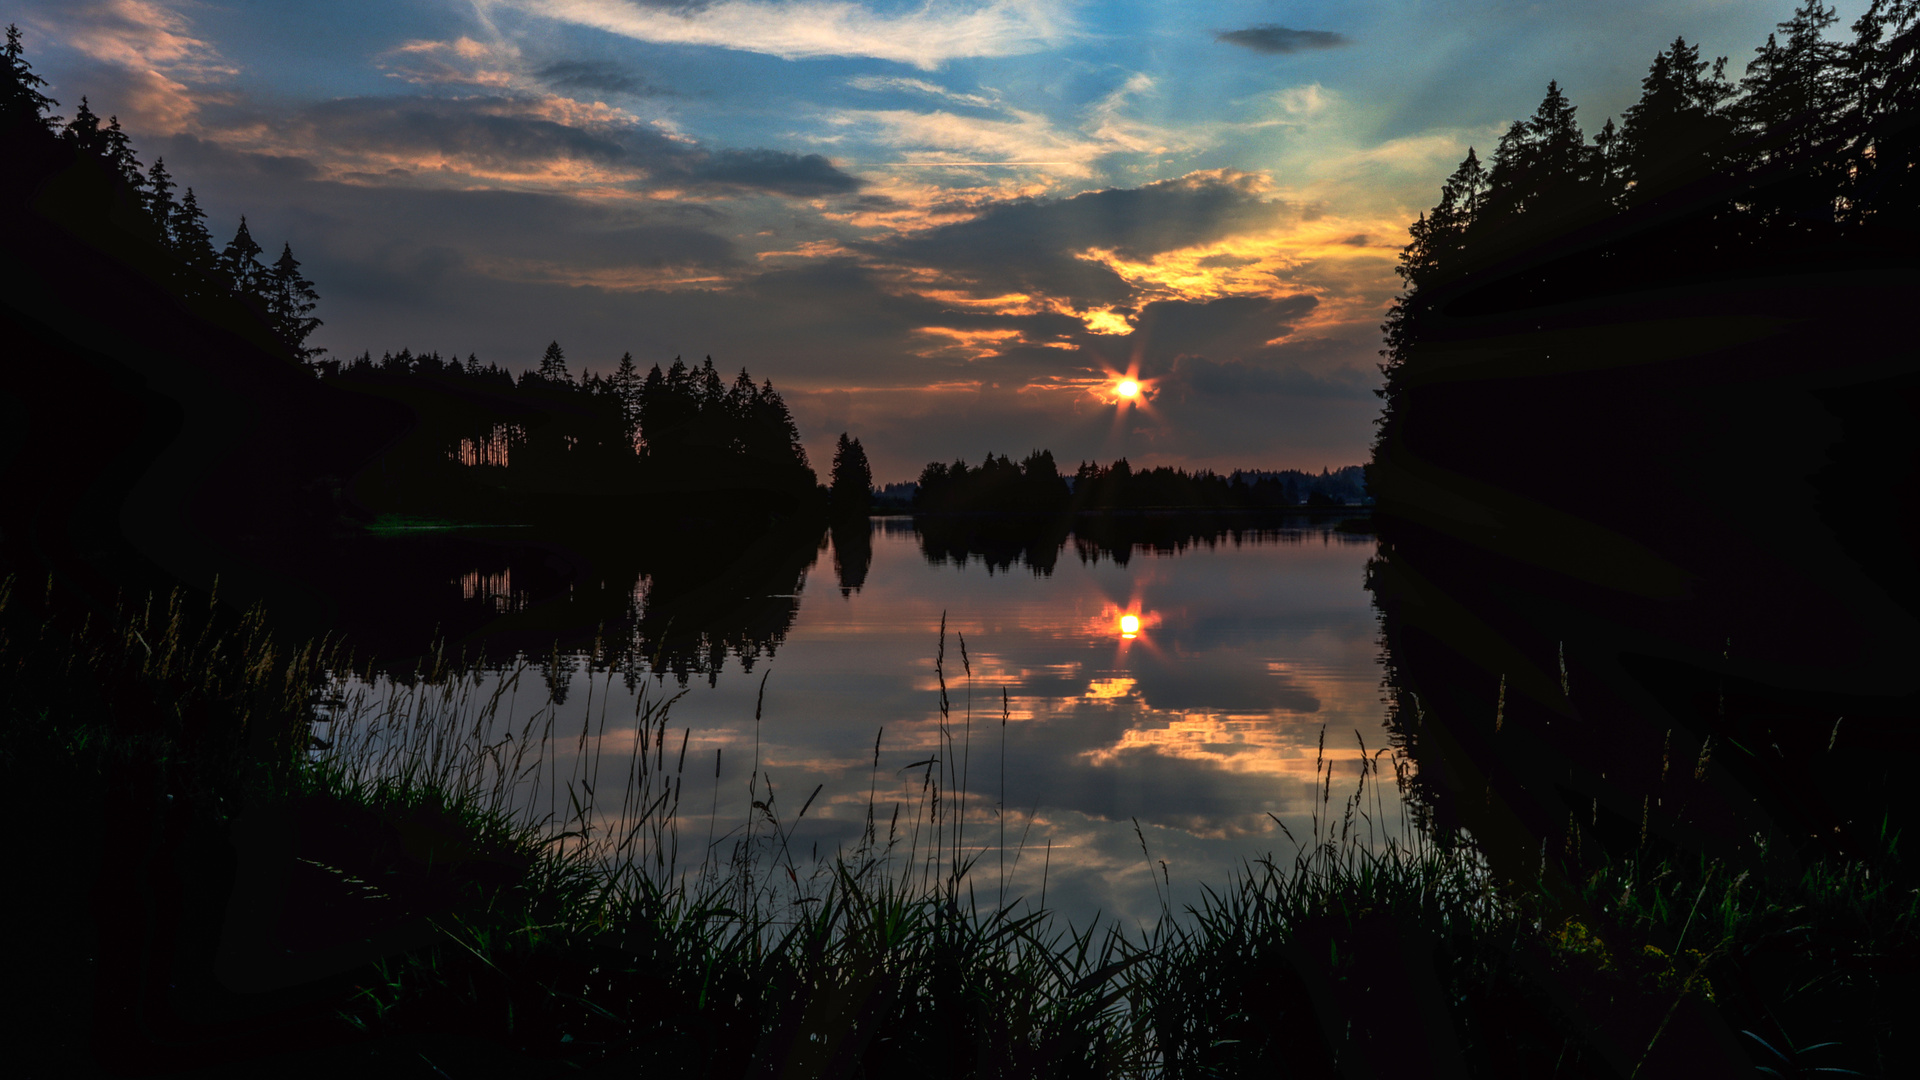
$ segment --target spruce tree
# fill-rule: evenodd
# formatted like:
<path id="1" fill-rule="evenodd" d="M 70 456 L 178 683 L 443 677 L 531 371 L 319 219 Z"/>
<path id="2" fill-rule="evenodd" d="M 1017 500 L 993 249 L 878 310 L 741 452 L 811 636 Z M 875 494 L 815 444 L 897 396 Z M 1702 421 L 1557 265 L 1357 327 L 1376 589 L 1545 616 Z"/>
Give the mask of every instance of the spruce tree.
<path id="1" fill-rule="evenodd" d="M 552 384 L 562 386 L 573 386 L 573 380 L 565 361 L 564 352 L 556 341 L 552 341 L 546 349 L 538 366 L 537 373 L 540 378 Z"/>
<path id="2" fill-rule="evenodd" d="M 142 190 L 145 185 L 145 179 L 129 138 L 121 127 L 116 115 L 110 117 L 107 128 L 101 133 L 102 153 L 124 181 L 144 204 L 145 200 Z"/>
<path id="3" fill-rule="evenodd" d="M 832 462 L 831 475 L 830 502 L 836 516 L 855 516 L 865 514 L 869 506 L 872 482 L 871 471 L 866 454 L 858 439 L 850 439 L 848 433 L 843 432 L 838 440 Z"/>
<path id="4" fill-rule="evenodd" d="M 1734 89 L 1724 76 L 1725 57 L 1711 66 L 1699 57 L 1698 48 L 1679 38 L 1655 57 L 1642 83 L 1641 98 L 1624 112 L 1618 151 L 1625 200 L 1631 204 L 1645 202 L 1668 191 L 1719 171 L 1732 127 L 1722 108 Z"/>
<path id="5" fill-rule="evenodd" d="M 88 98 L 84 95 L 75 116 L 63 126 L 62 136 L 85 151 L 99 153 L 104 149 L 102 132 L 99 118 L 90 108 Z"/>
<path id="6" fill-rule="evenodd" d="M 1802 237 L 1830 234 L 1838 216 L 1832 196 L 1848 165 L 1840 152 L 1845 130 L 1838 123 L 1846 91 L 1843 47 L 1824 33 L 1838 19 L 1832 8 L 1818 0 L 1807 0 L 1757 51 L 1740 83 L 1742 92 L 1733 109 L 1743 143 L 1736 159 L 1747 175 L 1750 190 L 1740 199 L 1745 209 L 1743 226 L 1749 243 L 1775 243 L 1783 231 Z"/>
<path id="7" fill-rule="evenodd" d="M 157 157 L 146 178 L 146 207 L 161 244 L 170 251 L 177 251 L 177 246 L 173 233 L 173 223 L 179 208 L 172 194 L 177 187 L 164 165 L 163 158 Z"/>
<path id="8" fill-rule="evenodd" d="M 213 246 L 211 235 L 205 224 L 205 213 L 199 208 L 193 188 L 189 187 L 172 215 L 169 230 L 183 277 L 183 291 L 190 296 L 210 295 L 224 288 L 219 258 Z"/>
<path id="9" fill-rule="evenodd" d="M 639 389 L 636 420 L 639 440 L 650 453 L 657 449 L 657 440 L 663 428 L 666 410 L 665 396 L 668 392 L 663 374 L 658 364 L 653 364 Z"/>
<path id="10" fill-rule="evenodd" d="M 46 85 L 45 80 L 34 74 L 24 55 L 20 31 L 16 24 L 8 24 L 4 49 L 0 53 L 0 122 L 24 121 L 56 128 L 59 118 L 47 114 L 58 102 L 36 89 Z"/>
<path id="11" fill-rule="evenodd" d="M 268 268 L 259 260 L 262 250 L 251 236 L 245 216 L 242 215 L 237 232 L 220 254 L 219 267 L 234 293 L 247 297 L 259 297 L 263 291 Z"/>
<path id="12" fill-rule="evenodd" d="M 1874 0 L 1854 25 L 1855 40 L 1847 49 L 1845 94 L 1854 138 L 1847 150 L 1847 183 L 1843 202 L 1846 217 L 1856 223 L 1878 219 L 1883 224 L 1911 229 L 1920 216 L 1920 32 L 1920 0 Z"/>
<path id="13" fill-rule="evenodd" d="M 637 448 L 640 436 L 640 412 L 643 383 L 630 352 L 624 352 L 609 380 L 610 389 L 620 402 L 624 431 L 629 445 Z"/>
<path id="14" fill-rule="evenodd" d="M 313 285 L 299 272 L 300 263 L 294 258 L 289 243 L 283 246 L 283 253 L 267 272 L 265 282 L 268 313 L 278 334 L 299 359 L 306 362 L 325 352 L 324 348 L 307 346 L 306 341 L 323 322 L 309 314 L 317 307 L 318 295 Z"/>

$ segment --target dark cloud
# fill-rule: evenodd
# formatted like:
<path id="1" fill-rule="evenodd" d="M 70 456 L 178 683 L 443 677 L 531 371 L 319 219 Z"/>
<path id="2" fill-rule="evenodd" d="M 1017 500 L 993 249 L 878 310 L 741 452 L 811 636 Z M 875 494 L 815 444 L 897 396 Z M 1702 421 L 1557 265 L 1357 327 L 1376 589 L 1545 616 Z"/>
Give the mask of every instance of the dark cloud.
<path id="1" fill-rule="evenodd" d="M 660 133 L 642 128 L 597 133 L 537 116 L 531 102 L 502 97 L 448 99 L 421 97 L 342 98 L 310 106 L 301 116 L 323 145 L 407 155 L 430 151 L 483 167 L 500 168 L 554 160 L 582 160 L 605 163 L 652 158 L 668 161 L 685 152 Z"/>
<path id="2" fill-rule="evenodd" d="M 707 185 L 745 188 L 802 197 L 851 193 L 859 189 L 864 182 L 841 171 L 821 154 L 801 155 L 783 151 L 752 149 L 720 151 L 708 157 L 692 170 L 692 175 Z"/>
<path id="3" fill-rule="evenodd" d="M 344 98 L 309 107 L 298 117 L 315 145 L 351 151 L 378 152 L 403 158 L 450 159 L 479 169 L 513 169 L 560 161 L 582 161 L 604 166 L 630 168 L 646 174 L 642 184 L 762 192 L 801 197 L 857 192 L 863 182 L 839 170 L 824 156 L 762 149 L 710 150 L 671 139 L 656 129 L 642 125 L 577 126 L 546 118 L 540 101 L 511 97 L 434 98 L 418 97 Z"/>
<path id="4" fill-rule="evenodd" d="M 1328 49 L 1348 45 L 1351 41 L 1343 35 L 1329 31 L 1293 29 L 1273 24 L 1261 24 L 1246 29 L 1216 32 L 1216 38 L 1221 41 L 1267 54 L 1290 54 L 1303 51 Z"/>
<path id="5" fill-rule="evenodd" d="M 1243 358 L 1270 352 L 1267 342 L 1291 333 L 1295 325 L 1319 305 L 1316 296 L 1301 294 L 1280 298 L 1237 296 L 1204 301 L 1159 301 L 1146 305 L 1137 317 L 1135 333 L 1129 336 L 1129 351 L 1154 361 L 1169 361 L 1180 356 L 1205 356 L 1221 360 Z"/>
<path id="6" fill-rule="evenodd" d="M 1139 188 L 1096 191 L 1061 200 L 1024 199 L 993 205 L 970 220 L 940 227 L 893 242 L 867 246 L 868 251 L 916 265 L 953 271 L 972 279 L 985 293 L 1019 291 L 1071 298 L 1085 305 L 1123 303 L 1132 292 L 1124 281 L 1105 266 L 1076 257 L 1089 248 L 1108 249 L 1130 259 L 1146 259 L 1163 252 L 1204 243 L 1274 223 L 1289 208 L 1261 196 L 1252 177 L 1233 175 L 1202 175 L 1155 183 Z"/>
<path id="7" fill-rule="evenodd" d="M 1202 395 L 1233 399 L 1257 395 L 1280 395 L 1310 398 L 1341 398 L 1367 401 L 1373 398 L 1373 380 L 1363 373 L 1345 365 L 1328 374 L 1313 374 L 1293 364 L 1278 368 L 1265 367 L 1239 360 L 1216 361 L 1200 357 L 1180 357 L 1167 381 Z"/>
<path id="8" fill-rule="evenodd" d="M 536 71 L 536 75 L 557 90 L 580 90 L 640 97 L 678 96 L 676 91 L 650 83 L 645 78 L 622 65 L 608 61 L 586 60 L 563 60 L 548 64 Z"/>

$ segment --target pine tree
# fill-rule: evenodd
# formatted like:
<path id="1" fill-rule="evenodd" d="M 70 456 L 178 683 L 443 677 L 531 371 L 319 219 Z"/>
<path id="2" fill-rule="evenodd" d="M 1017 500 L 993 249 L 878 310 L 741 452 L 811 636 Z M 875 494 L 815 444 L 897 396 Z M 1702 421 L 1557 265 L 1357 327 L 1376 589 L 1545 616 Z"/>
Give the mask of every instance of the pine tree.
<path id="1" fill-rule="evenodd" d="M 1741 197 L 1749 243 L 1776 243 L 1783 229 L 1802 236 L 1829 233 L 1838 221 L 1835 195 L 1847 164 L 1840 150 L 1845 136 L 1840 122 L 1846 93 L 1843 46 L 1824 35 L 1838 19 L 1833 9 L 1819 0 L 1808 0 L 1759 47 L 1740 84 L 1742 92 L 1732 111 L 1744 143 L 1735 158 L 1746 174 L 1750 191 Z"/>
<path id="2" fill-rule="evenodd" d="M 121 127 L 116 115 L 110 117 L 107 128 L 101 133 L 102 152 L 124 181 L 144 203 L 144 193 L 145 179 L 129 138 Z"/>
<path id="3" fill-rule="evenodd" d="M 1630 203 L 1644 202 L 1676 187 L 1718 172 L 1727 150 L 1732 126 L 1722 107 L 1735 90 L 1724 76 L 1725 57 L 1711 65 L 1700 59 L 1698 48 L 1679 38 L 1655 57 L 1642 83 L 1641 97 L 1624 112 L 1618 150 L 1620 172 L 1626 187 L 1624 198 Z"/>
<path id="4" fill-rule="evenodd" d="M 870 503 L 872 479 L 868 459 L 858 439 L 850 439 L 848 433 L 843 432 L 838 440 L 832 462 L 830 501 L 836 516 L 853 516 L 866 514 Z"/>
<path id="5" fill-rule="evenodd" d="M 246 219 L 243 214 L 236 234 L 220 254 L 219 266 L 233 292 L 242 296 L 257 297 L 262 293 L 268 268 L 259 260 L 262 250 L 251 236 Z"/>
<path id="6" fill-rule="evenodd" d="M 1877 218 L 1898 228 L 1903 221 L 1909 229 L 1920 216 L 1920 112 L 1920 0 L 1874 0 L 1854 25 L 1855 41 L 1848 48 L 1845 92 L 1853 141 L 1847 149 L 1846 217 L 1857 223 Z"/>
<path id="7" fill-rule="evenodd" d="M 322 347 L 310 347 L 305 344 L 310 336 L 323 322 L 310 314 L 318 305 L 318 295 L 314 287 L 299 271 L 300 264 L 293 256 L 289 243 L 283 246 L 283 253 L 267 272 L 265 279 L 268 313 L 278 334 L 301 361 L 306 362 L 327 351 Z"/>
<path id="8" fill-rule="evenodd" d="M 538 366 L 537 375 L 542 379 L 555 385 L 572 387 L 574 383 L 565 361 L 564 352 L 556 341 L 552 341 L 546 349 Z"/>
<path id="9" fill-rule="evenodd" d="M 770 380 L 765 380 L 754 402 L 755 426 L 766 434 L 770 443 L 779 448 L 779 458 L 785 462 L 803 469 L 808 466 L 808 459 L 795 424 L 784 400 L 772 386 Z"/>
<path id="10" fill-rule="evenodd" d="M 66 123 L 62 131 L 62 136 L 75 144 L 81 149 L 89 152 L 98 153 L 104 151 L 104 137 L 97 114 L 91 112 L 88 97 L 84 96 L 74 118 Z"/>
<path id="11" fill-rule="evenodd" d="M 4 60 L 0 74 L 0 122 L 10 123 L 21 120 L 56 128 L 59 118 L 47 114 L 58 102 L 36 89 L 48 84 L 34 73 L 24 56 L 20 32 L 16 24 L 8 24 L 4 49 L 0 51 L 0 59 Z"/>
<path id="12" fill-rule="evenodd" d="M 169 230 L 183 276 L 183 291 L 192 296 L 210 295 L 224 288 L 219 258 L 213 246 L 211 235 L 205 224 L 205 213 L 199 208 L 193 188 L 189 187 L 172 215 Z"/>
<path id="13" fill-rule="evenodd" d="M 625 434 L 629 445 L 638 449 L 641 425 L 641 407 L 643 383 L 630 352 L 624 352 L 609 381 L 612 392 L 619 399 Z"/>
<path id="14" fill-rule="evenodd" d="M 650 453 L 657 448 L 657 441 L 664 426 L 667 390 L 664 376 L 658 364 L 653 364 L 639 390 L 637 419 L 639 439 Z"/>
<path id="15" fill-rule="evenodd" d="M 179 208 L 172 194 L 177 187 L 164 165 L 163 158 L 157 157 L 146 178 L 146 207 L 161 244 L 170 251 L 178 250 L 173 233 L 173 224 Z"/>

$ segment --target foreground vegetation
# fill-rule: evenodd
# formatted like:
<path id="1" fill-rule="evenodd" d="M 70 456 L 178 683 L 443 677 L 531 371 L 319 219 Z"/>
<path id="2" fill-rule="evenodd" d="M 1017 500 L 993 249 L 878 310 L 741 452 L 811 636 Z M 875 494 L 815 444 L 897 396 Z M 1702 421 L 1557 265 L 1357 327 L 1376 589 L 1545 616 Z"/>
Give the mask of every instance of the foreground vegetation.
<path id="1" fill-rule="evenodd" d="M 856 849 L 803 859 L 786 843 L 799 819 L 757 775 L 747 823 L 704 849 L 677 828 L 687 736 L 674 748 L 666 703 L 641 706 L 622 795 L 591 791 L 585 756 L 568 776 L 555 747 L 604 748 L 605 712 L 565 735 L 551 705 L 515 719 L 512 676 L 489 689 L 442 657 L 374 709 L 337 694 L 347 658 L 320 645 L 284 650 L 257 615 L 238 621 L 160 601 L 92 617 L 53 611 L 46 593 L 9 587 L 0 603 L 0 772 L 21 813 L 62 827 L 32 830 L 22 858 L 40 868 L 30 965 L 62 1007 L 44 1029 L 50 1050 L 129 1073 L 222 1066 L 316 1073 L 360 1063 L 405 1075 L 542 1074 L 580 1069 L 682 1075 L 1226 1076 L 1265 1074 L 1671 1075 L 1712 1064 L 1898 1072 L 1904 1059 L 1894 987 L 1916 964 L 1916 894 L 1894 835 L 1875 851 L 1805 867 L 1778 865 L 1759 849 L 1741 863 L 1643 855 L 1572 873 L 1573 857 L 1544 859 L 1534 881 L 1500 880 L 1471 848 L 1381 829 L 1391 804 L 1373 754 L 1356 790 L 1342 799 L 1325 764 L 1322 811 L 1290 860 L 1260 860 L 1198 907 L 1131 938 L 1116 927 L 1063 928 L 1032 902 L 977 898 L 973 857 L 949 801 L 959 735 L 924 768 L 916 805 L 874 806 Z"/>

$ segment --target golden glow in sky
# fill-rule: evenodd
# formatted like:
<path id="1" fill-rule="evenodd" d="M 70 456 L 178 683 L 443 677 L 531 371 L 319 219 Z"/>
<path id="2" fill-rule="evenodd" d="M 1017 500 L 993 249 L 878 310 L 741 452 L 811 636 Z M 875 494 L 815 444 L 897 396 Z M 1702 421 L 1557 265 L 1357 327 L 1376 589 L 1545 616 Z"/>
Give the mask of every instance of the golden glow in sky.
<path id="1" fill-rule="evenodd" d="M 1140 392 L 1140 387 L 1138 382 L 1132 379 L 1123 379 L 1116 387 L 1116 393 L 1123 398 L 1135 398 Z"/>

